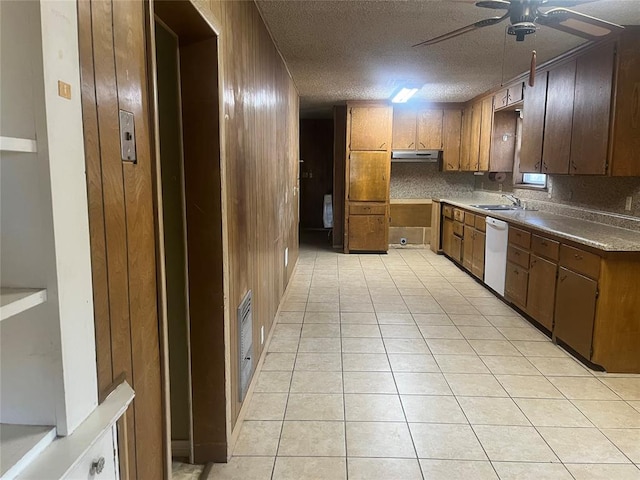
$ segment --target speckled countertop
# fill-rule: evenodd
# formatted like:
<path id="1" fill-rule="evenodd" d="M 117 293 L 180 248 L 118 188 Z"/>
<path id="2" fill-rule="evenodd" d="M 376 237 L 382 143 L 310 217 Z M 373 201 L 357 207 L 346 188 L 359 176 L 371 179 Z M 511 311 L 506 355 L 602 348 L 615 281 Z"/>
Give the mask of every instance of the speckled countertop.
<path id="1" fill-rule="evenodd" d="M 474 212 L 483 214 L 518 225 L 537 229 L 544 232 L 588 246 L 608 252 L 640 252 L 640 232 L 603 224 L 542 211 L 524 210 L 490 211 L 470 206 L 476 204 L 491 204 L 500 202 L 485 202 L 467 198 L 462 199 L 440 198 L 435 200 L 467 209 Z"/>

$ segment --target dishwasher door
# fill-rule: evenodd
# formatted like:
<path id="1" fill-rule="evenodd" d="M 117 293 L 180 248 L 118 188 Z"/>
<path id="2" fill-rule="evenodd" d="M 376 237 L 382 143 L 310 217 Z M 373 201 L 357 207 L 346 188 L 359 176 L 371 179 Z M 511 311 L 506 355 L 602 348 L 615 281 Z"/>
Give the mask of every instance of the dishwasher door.
<path id="1" fill-rule="evenodd" d="M 484 280 L 487 285 L 496 292 L 504 297 L 507 255 L 508 233 L 508 223 L 490 217 L 486 217 L 485 265 Z"/>

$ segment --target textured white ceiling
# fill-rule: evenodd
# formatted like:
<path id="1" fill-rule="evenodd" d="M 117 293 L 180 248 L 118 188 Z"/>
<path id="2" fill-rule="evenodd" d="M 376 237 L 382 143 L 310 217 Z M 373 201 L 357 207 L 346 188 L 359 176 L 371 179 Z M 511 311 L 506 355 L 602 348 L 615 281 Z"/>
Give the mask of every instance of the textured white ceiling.
<path id="1" fill-rule="evenodd" d="M 412 48 L 411 45 L 486 18 L 502 15 L 504 11 L 476 7 L 470 0 L 375 1 L 347 0 L 320 1 L 314 0 L 257 0 L 260 11 L 288 65 L 300 93 L 302 113 L 327 112 L 327 107 L 348 100 L 386 99 L 402 83 L 412 81 L 425 85 L 415 97 L 423 101 L 446 102 L 465 101 L 527 70 L 529 65 L 531 50 L 536 49 L 540 63 L 581 44 L 583 39 L 542 26 L 536 34 L 527 36 L 525 42 L 516 42 L 514 37 L 504 34 L 508 21 L 491 27 L 487 27 L 435 45 Z M 624 25 L 640 25 L 640 0 L 598 0 L 571 8 L 577 11 Z"/>

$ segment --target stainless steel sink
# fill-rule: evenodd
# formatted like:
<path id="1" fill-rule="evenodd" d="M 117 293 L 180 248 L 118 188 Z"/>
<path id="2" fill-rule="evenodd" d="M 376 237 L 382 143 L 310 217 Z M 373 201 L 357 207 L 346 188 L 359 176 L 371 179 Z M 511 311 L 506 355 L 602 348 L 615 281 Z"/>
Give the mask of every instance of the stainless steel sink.
<path id="1" fill-rule="evenodd" d="M 491 205 L 487 204 L 485 205 L 481 204 L 478 204 L 474 205 L 469 205 L 472 207 L 493 211 L 504 210 L 514 210 L 523 209 L 518 207 L 510 205 L 498 204 Z"/>

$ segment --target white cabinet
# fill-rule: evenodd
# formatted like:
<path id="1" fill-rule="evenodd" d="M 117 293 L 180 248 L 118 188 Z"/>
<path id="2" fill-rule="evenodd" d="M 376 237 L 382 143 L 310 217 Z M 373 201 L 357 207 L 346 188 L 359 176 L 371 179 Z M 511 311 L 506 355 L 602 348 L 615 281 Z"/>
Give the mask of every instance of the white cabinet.
<path id="1" fill-rule="evenodd" d="M 64 476 L 64 480 L 117 480 L 119 476 L 117 461 L 117 431 L 114 425 L 110 430 L 106 431 L 68 474 Z"/>

